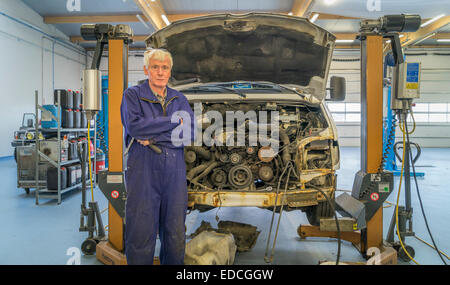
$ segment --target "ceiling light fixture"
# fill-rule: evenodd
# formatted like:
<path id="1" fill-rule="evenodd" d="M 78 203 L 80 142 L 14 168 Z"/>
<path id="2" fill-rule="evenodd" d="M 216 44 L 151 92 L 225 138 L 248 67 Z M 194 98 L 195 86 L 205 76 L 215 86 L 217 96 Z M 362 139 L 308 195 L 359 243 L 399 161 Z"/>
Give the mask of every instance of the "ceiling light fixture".
<path id="1" fill-rule="evenodd" d="M 422 28 L 436 21 L 445 16 L 445 14 L 440 14 L 442 15 L 439 15 L 429 20 L 421 25 L 421 29 Z"/>
<path id="2" fill-rule="evenodd" d="M 335 0 L 324 0 L 324 4 L 327 5 L 331 5 L 335 3 L 337 1 Z"/>
<path id="3" fill-rule="evenodd" d="M 313 23 L 318 19 L 319 15 L 319 13 L 316 13 L 311 17 L 310 22 Z"/>
<path id="4" fill-rule="evenodd" d="M 150 28 L 147 24 L 143 19 L 141 16 L 142 15 L 136 14 L 136 16 L 141 23 L 148 29 L 150 29 Z"/>
<path id="5" fill-rule="evenodd" d="M 288 15 L 292 16 L 293 14 L 293 12 L 289 12 Z"/>
<path id="6" fill-rule="evenodd" d="M 162 14 L 161 16 L 163 20 L 166 24 L 166 25 L 170 25 L 170 22 L 165 14 Z"/>
<path id="7" fill-rule="evenodd" d="M 450 39 L 437 39 L 438 42 L 450 42 Z"/>
<path id="8" fill-rule="evenodd" d="M 431 33 L 431 34 L 418 41 L 415 43 L 413 44 L 416 45 L 430 38 L 431 37 L 436 35 L 436 33 Z"/>
<path id="9" fill-rule="evenodd" d="M 337 42 L 335 43 L 350 43 L 354 42 L 354 40 L 348 39 L 340 39 L 335 41 Z"/>

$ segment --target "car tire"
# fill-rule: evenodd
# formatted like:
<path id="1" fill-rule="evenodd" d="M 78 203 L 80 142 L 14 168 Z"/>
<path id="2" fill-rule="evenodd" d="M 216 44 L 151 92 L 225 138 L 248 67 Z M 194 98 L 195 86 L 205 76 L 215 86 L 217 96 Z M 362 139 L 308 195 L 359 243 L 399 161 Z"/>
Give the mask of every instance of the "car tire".
<path id="1" fill-rule="evenodd" d="M 306 215 L 308 220 L 311 225 L 316 226 L 320 226 L 320 219 L 323 218 L 328 218 L 333 217 L 333 212 L 328 202 L 319 202 L 319 204 L 314 206 L 309 207 L 306 211 Z"/>

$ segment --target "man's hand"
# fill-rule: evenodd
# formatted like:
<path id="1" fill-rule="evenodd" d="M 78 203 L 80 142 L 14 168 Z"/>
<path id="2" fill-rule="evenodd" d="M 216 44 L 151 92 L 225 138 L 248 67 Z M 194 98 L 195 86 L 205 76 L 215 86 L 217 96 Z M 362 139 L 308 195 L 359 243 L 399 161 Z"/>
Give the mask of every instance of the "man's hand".
<path id="1" fill-rule="evenodd" d="M 144 146 L 146 146 L 150 145 L 150 141 L 148 140 L 141 140 L 137 139 L 138 143 L 139 143 Z"/>

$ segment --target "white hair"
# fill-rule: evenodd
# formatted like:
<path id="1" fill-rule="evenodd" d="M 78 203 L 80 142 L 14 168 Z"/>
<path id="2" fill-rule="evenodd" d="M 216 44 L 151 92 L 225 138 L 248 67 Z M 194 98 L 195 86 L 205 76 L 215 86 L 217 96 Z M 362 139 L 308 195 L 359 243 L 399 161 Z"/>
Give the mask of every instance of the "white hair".
<path id="1" fill-rule="evenodd" d="M 149 66 L 150 59 L 153 59 L 163 61 L 167 59 L 165 58 L 168 58 L 170 63 L 170 68 L 172 68 L 173 64 L 173 60 L 171 54 L 167 50 L 163 49 L 150 49 L 144 52 L 144 65 L 148 70 Z"/>

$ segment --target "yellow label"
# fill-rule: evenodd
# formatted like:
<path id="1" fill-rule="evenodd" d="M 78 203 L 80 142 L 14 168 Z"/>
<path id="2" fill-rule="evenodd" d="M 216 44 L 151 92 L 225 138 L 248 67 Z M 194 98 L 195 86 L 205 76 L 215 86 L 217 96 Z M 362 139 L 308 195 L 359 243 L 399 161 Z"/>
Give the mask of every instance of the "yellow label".
<path id="1" fill-rule="evenodd" d="M 417 90 L 419 88 L 419 84 L 417 83 L 407 83 L 406 86 L 407 89 L 413 89 Z"/>
<path id="2" fill-rule="evenodd" d="M 355 224 L 357 223 L 353 224 L 353 230 L 356 231 L 357 229 L 357 224 Z"/>

